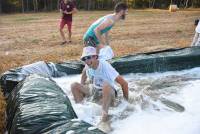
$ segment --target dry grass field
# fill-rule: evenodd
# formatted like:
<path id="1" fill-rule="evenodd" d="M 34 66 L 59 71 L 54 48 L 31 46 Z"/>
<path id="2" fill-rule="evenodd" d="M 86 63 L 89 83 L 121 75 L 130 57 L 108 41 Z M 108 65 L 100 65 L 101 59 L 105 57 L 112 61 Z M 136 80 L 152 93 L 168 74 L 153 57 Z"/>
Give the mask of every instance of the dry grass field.
<path id="1" fill-rule="evenodd" d="M 88 12 L 84 11 L 79 11 L 74 17 L 73 28 L 72 43 L 61 46 L 60 44 L 61 40 L 58 29 L 60 16 L 59 12 L 45 13 L 12 14 L 8 15 L 0 15 L 0 73 L 2 73 L 9 69 L 32 63 L 40 60 L 56 62 L 60 62 L 72 59 L 79 59 L 82 52 L 83 45 L 82 38 L 84 33 L 92 22 L 101 16 L 113 12 L 111 11 L 92 11 Z M 169 12 L 166 10 L 130 10 L 125 21 L 121 21 L 114 26 L 110 33 L 111 38 L 110 43 L 114 51 L 116 56 L 120 56 L 129 54 L 146 52 L 166 49 L 171 48 L 178 48 L 190 46 L 194 33 L 194 28 L 193 24 L 195 19 L 200 17 L 200 12 L 199 8 L 194 10 L 189 10 L 173 12 Z M 1 114 L 0 123 L 0 130 L 3 130 L 3 124 L 5 103 L 1 100 L 4 98 L 0 94 L 0 116 Z"/>

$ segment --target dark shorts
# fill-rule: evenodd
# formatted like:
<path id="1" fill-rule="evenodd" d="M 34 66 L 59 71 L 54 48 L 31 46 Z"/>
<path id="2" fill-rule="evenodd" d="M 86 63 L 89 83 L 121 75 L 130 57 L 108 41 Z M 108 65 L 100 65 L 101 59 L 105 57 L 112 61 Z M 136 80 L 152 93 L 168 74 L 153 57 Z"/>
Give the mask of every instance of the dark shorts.
<path id="1" fill-rule="evenodd" d="M 96 47 L 98 45 L 95 41 L 93 37 L 89 37 L 85 39 L 84 42 L 85 46 L 89 46 Z"/>
<path id="2" fill-rule="evenodd" d="M 67 21 L 63 19 L 61 19 L 60 24 L 60 29 L 63 29 L 66 24 L 67 24 L 68 31 L 71 32 L 72 22 L 73 21 Z"/>

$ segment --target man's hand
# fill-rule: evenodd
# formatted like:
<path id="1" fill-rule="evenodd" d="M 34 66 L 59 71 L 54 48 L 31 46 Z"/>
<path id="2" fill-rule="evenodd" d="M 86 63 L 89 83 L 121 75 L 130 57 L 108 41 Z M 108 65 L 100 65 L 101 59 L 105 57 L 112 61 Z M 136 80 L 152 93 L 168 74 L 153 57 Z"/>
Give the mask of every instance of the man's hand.
<path id="1" fill-rule="evenodd" d="M 72 12 L 70 12 L 64 11 L 65 14 L 72 14 Z"/>

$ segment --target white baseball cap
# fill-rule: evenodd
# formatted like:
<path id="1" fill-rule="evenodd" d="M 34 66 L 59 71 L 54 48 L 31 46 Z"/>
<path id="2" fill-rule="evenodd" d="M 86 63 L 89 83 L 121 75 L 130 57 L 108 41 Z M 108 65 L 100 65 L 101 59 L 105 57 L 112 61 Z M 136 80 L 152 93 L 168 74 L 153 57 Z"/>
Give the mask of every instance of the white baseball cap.
<path id="1" fill-rule="evenodd" d="M 88 56 L 97 55 L 96 50 L 96 48 L 89 46 L 83 48 L 83 52 L 81 58 L 82 59 L 84 57 Z"/>

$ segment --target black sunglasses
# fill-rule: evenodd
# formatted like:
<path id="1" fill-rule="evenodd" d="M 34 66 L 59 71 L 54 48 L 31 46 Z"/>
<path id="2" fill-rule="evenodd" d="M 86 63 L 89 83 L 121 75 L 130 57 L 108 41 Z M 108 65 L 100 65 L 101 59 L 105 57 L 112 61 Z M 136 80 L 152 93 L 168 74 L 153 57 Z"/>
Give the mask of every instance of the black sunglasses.
<path id="1" fill-rule="evenodd" d="M 93 56 L 86 56 L 81 59 L 81 60 L 85 62 L 86 60 L 90 60 Z"/>

